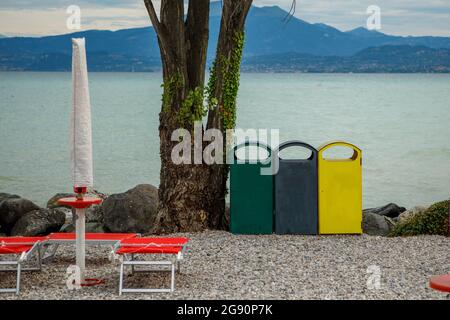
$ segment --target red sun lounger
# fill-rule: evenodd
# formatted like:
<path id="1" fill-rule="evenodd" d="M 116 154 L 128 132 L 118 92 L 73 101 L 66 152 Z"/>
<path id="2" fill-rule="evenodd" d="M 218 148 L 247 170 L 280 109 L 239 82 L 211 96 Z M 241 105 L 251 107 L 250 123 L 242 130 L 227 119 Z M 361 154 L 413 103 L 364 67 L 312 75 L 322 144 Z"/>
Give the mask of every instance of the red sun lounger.
<path id="1" fill-rule="evenodd" d="M 0 293 L 14 293 L 19 294 L 20 290 L 21 271 L 41 271 L 41 244 L 46 241 L 47 237 L 0 237 L 0 256 L 7 256 L 13 260 L 0 260 L 1 271 L 17 271 L 16 284 L 16 288 L 0 288 Z M 34 254 L 36 254 L 36 266 L 24 268 L 22 265 L 30 261 Z M 7 268 L 12 266 L 16 268 Z"/>
<path id="2" fill-rule="evenodd" d="M 114 252 L 117 254 L 122 256 L 120 269 L 119 282 L 119 296 L 124 292 L 173 292 L 175 289 L 175 269 L 179 270 L 179 263 L 183 258 L 189 239 L 185 238 L 136 238 L 132 239 L 125 239 L 116 244 Z M 123 288 L 124 276 L 124 266 L 131 266 L 134 273 L 134 266 L 158 266 L 169 267 L 169 271 L 171 272 L 171 283 L 170 288 L 164 288 L 160 289 L 152 288 L 145 289 L 129 288 Z M 156 254 L 171 255 L 172 259 L 163 261 L 159 260 L 148 261 L 150 260 L 134 260 L 134 254 L 146 255 L 151 254 Z M 142 272 L 160 271 L 162 270 L 148 269 L 141 270 L 135 270 Z"/>
<path id="3" fill-rule="evenodd" d="M 85 240 L 87 245 L 108 245 L 113 246 L 121 240 L 139 237 L 140 235 L 136 233 L 85 233 Z M 45 245 L 47 246 L 53 246 L 49 253 L 43 258 L 45 260 L 53 258 L 60 244 L 73 244 L 76 240 L 76 233 L 53 233 L 48 236 L 48 240 Z"/>

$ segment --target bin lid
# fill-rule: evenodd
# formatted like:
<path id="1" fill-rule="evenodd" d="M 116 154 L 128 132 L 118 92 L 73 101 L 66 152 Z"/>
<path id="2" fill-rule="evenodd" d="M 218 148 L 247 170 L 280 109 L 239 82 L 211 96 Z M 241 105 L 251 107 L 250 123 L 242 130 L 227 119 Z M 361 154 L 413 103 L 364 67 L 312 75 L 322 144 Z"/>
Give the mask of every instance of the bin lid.
<path id="1" fill-rule="evenodd" d="M 243 143 L 236 145 L 233 149 L 233 162 L 234 164 L 236 160 L 247 163 L 260 163 L 265 164 L 270 163 L 272 156 L 272 148 L 263 142 L 255 141 L 248 140 Z M 266 159 L 251 160 L 247 159 L 238 159 L 236 155 L 236 152 L 241 148 L 245 147 L 249 147 L 250 146 L 254 146 L 265 149 L 268 153 L 268 155 Z"/>
<path id="2" fill-rule="evenodd" d="M 309 144 L 298 140 L 290 140 L 292 141 L 288 141 L 281 144 L 274 150 L 273 155 L 277 157 L 282 160 L 286 160 L 288 159 L 283 159 L 278 155 L 281 151 L 291 147 L 302 147 L 311 151 L 311 156 L 307 159 L 294 159 L 297 160 L 310 160 L 314 159 L 317 153 L 318 152 L 316 148 Z"/>

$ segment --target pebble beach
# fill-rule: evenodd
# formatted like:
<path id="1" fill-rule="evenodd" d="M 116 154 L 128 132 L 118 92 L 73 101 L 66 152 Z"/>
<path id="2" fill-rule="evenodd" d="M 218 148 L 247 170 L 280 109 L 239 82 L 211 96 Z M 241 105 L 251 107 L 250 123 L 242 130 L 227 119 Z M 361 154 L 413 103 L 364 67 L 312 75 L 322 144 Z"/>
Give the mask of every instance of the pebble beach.
<path id="1" fill-rule="evenodd" d="M 87 276 L 104 280 L 104 284 L 79 290 L 69 290 L 66 285 L 66 268 L 75 262 L 75 246 L 64 245 L 60 247 L 55 258 L 44 264 L 41 272 L 23 272 L 21 295 L 1 294 L 0 299 L 134 299 L 343 299 L 446 299 L 446 294 L 434 291 L 428 287 L 429 278 L 433 275 L 449 273 L 450 269 L 450 239 L 442 236 L 429 236 L 390 238 L 364 235 L 360 236 L 287 236 L 273 235 L 255 236 L 233 235 L 227 232 L 209 231 L 196 234 L 178 234 L 172 236 L 186 236 L 190 238 L 190 243 L 176 280 L 176 291 L 172 293 L 146 293 L 118 295 L 119 263 L 110 260 L 111 247 L 87 246 Z M 138 273 L 131 274 L 127 271 L 126 286 L 139 287 L 155 287 L 168 286 L 170 279 L 168 272 Z M 14 285 L 15 272 L 0 273 L 0 287 Z"/>

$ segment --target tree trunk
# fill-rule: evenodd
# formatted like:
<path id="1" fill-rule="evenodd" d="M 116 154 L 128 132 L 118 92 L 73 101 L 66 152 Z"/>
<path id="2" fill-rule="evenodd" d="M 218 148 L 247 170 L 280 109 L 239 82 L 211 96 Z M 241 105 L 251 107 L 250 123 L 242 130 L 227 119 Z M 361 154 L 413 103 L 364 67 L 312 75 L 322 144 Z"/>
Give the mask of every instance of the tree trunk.
<path id="1" fill-rule="evenodd" d="M 207 127 L 209 129 L 215 128 L 220 130 L 224 135 L 224 163 L 226 163 L 227 146 L 230 142 L 231 137 L 226 136 L 226 130 L 235 128 L 237 90 L 239 86 L 239 72 L 242 56 L 243 37 L 246 18 L 252 3 L 252 0 L 240 1 L 224 0 L 220 32 L 213 69 L 211 71 L 210 88 L 210 94 L 217 99 L 217 106 L 209 111 Z M 225 199 L 227 192 L 227 183 L 229 171 L 229 166 L 225 164 L 210 166 L 209 185 L 213 194 L 217 195 L 215 201 L 214 209 L 210 214 L 209 219 L 209 223 L 212 228 L 224 229 L 228 230 L 229 226 L 229 218 L 225 214 Z M 229 90 L 228 86 L 235 86 L 236 91 L 232 94 L 228 94 Z"/>
<path id="2" fill-rule="evenodd" d="M 188 96 L 197 90 L 203 92 L 205 77 L 206 59 L 209 31 L 209 0 L 190 0 L 186 20 L 184 16 L 184 0 L 162 0 L 159 20 L 151 0 L 143 0 L 157 35 L 162 59 L 164 89 L 159 128 L 161 164 L 158 213 L 152 233 L 193 232 L 220 227 L 221 218 L 224 214 L 227 170 L 226 165 L 189 164 L 175 165 L 172 160 L 172 150 L 178 143 L 171 140 L 173 131 L 182 127 L 188 130 L 193 138 L 194 121 L 185 121 L 179 117 L 187 112 L 191 115 L 196 114 L 197 108 L 202 108 L 203 104 L 190 106 L 190 110 L 183 104 Z M 234 34 L 243 30 L 246 15 L 251 4 L 250 0 L 235 1 L 224 0 L 221 33 L 218 48 L 224 56 L 229 56 L 234 46 Z M 208 128 L 224 129 L 217 107 L 208 117 Z M 218 80 L 214 94 L 220 102 L 222 83 Z"/>

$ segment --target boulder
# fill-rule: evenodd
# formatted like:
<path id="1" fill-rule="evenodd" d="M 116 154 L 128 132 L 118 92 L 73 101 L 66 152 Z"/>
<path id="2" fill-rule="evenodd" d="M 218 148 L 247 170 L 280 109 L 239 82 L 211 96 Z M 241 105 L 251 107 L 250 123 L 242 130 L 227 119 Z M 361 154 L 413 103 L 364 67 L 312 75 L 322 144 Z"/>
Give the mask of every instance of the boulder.
<path id="1" fill-rule="evenodd" d="M 59 207 L 55 209 L 57 209 L 65 214 L 66 223 L 72 223 L 73 221 L 73 214 L 72 210 L 74 209 L 70 209 L 65 207 Z"/>
<path id="2" fill-rule="evenodd" d="M 380 207 L 367 209 L 363 210 L 363 212 L 369 212 L 384 216 L 391 218 L 395 218 L 399 216 L 402 212 L 406 211 L 406 208 L 402 207 L 400 207 L 397 205 L 393 203 L 389 203 L 389 204 Z"/>
<path id="3" fill-rule="evenodd" d="M 70 233 L 71 233 L 75 232 L 75 228 L 74 224 L 70 223 L 65 223 L 67 224 L 64 224 L 61 228 L 59 232 Z"/>
<path id="4" fill-rule="evenodd" d="M 64 224 L 65 220 L 65 214 L 61 211 L 57 209 L 39 209 L 27 213 L 18 220 L 15 224 L 11 232 L 11 236 L 34 236 L 47 235 L 53 232 L 58 232 Z"/>
<path id="5" fill-rule="evenodd" d="M 20 198 L 20 196 L 12 194 L 4 193 L 0 193 L 0 203 L 4 200 L 10 198 Z"/>
<path id="6" fill-rule="evenodd" d="M 86 223 L 86 232 L 89 233 L 102 233 L 106 232 L 105 228 L 104 228 L 103 224 L 94 222 L 88 222 L 90 223 Z"/>
<path id="7" fill-rule="evenodd" d="M 86 222 L 104 223 L 104 218 L 103 209 L 102 205 L 93 205 L 86 210 Z"/>
<path id="8" fill-rule="evenodd" d="M 11 230 L 17 221 L 27 213 L 31 211 L 40 209 L 40 207 L 35 204 L 31 201 L 14 195 L 9 197 L 3 197 L 3 201 L 0 202 L 0 224 L 1 228 L 0 231 L 3 233 L 10 234 Z"/>
<path id="9" fill-rule="evenodd" d="M 88 233 L 102 233 L 106 232 L 105 228 L 104 227 L 101 223 L 91 222 L 87 222 L 85 225 L 85 232 Z M 65 224 L 60 230 L 60 232 L 73 233 L 76 231 L 74 224 Z"/>
<path id="10" fill-rule="evenodd" d="M 158 201 L 158 189 L 151 185 L 144 185 L 139 185 L 123 193 L 110 195 L 102 204 L 104 223 L 105 229 L 110 232 L 123 232 L 144 233 L 149 232 L 154 222 L 157 213 Z"/>
<path id="11" fill-rule="evenodd" d="M 67 206 L 63 206 L 58 203 L 58 200 L 64 198 L 73 197 L 76 195 L 72 193 L 56 193 L 52 198 L 48 200 L 47 205 L 46 207 L 50 209 L 65 207 L 71 209 L 71 207 Z"/>
<path id="12" fill-rule="evenodd" d="M 393 228 L 395 224 L 393 222 L 390 218 L 371 212 L 363 212 L 363 218 L 362 225 L 363 233 L 370 235 L 377 236 L 388 236 L 390 232 Z"/>
<path id="13" fill-rule="evenodd" d="M 427 208 L 422 206 L 417 206 L 407 210 L 399 215 L 397 220 L 399 224 L 400 223 L 403 223 L 411 219 L 417 215 L 422 213 L 427 210 Z"/>

